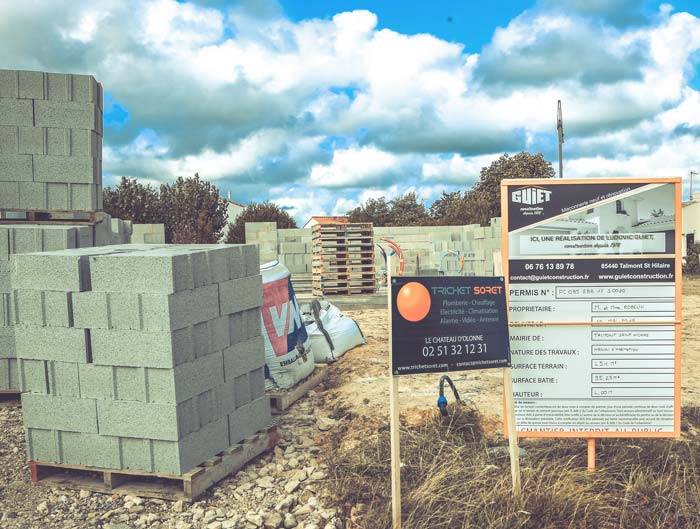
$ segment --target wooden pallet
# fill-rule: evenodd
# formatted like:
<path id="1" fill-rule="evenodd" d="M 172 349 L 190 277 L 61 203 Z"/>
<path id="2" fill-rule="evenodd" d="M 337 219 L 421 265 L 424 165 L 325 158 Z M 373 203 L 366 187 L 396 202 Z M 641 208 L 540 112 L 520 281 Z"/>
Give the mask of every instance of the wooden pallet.
<path id="1" fill-rule="evenodd" d="M 19 390 L 0 390 L 0 408 L 9 407 L 17 407 L 21 406 L 21 394 Z"/>
<path id="2" fill-rule="evenodd" d="M 68 210 L 38 210 L 7 208 L 0 208 L 0 224 L 96 224 L 103 221 L 107 215 L 102 211 Z"/>
<path id="3" fill-rule="evenodd" d="M 117 470 L 77 465 L 68 465 L 30 461 L 29 466 L 32 483 L 36 485 L 90 491 L 109 494 L 131 495 L 172 500 L 196 501 L 200 497 L 213 485 L 244 466 L 259 455 L 274 448 L 278 441 L 278 433 L 275 426 L 271 426 L 233 446 L 183 475 L 178 475 L 146 472 L 134 470 Z"/>
<path id="4" fill-rule="evenodd" d="M 278 414 L 286 410 L 295 402 L 303 397 L 312 389 L 322 382 L 327 377 L 328 369 L 326 365 L 317 365 L 314 370 L 309 376 L 302 380 L 293 387 L 287 390 L 272 390 L 267 392 L 269 397 L 273 414 Z"/>
<path id="5" fill-rule="evenodd" d="M 324 287 L 323 289 L 316 289 L 312 290 L 312 295 L 316 297 L 333 296 L 358 295 L 370 295 L 376 292 L 376 288 L 364 288 L 360 289 L 356 288 L 333 288 L 333 289 Z"/>

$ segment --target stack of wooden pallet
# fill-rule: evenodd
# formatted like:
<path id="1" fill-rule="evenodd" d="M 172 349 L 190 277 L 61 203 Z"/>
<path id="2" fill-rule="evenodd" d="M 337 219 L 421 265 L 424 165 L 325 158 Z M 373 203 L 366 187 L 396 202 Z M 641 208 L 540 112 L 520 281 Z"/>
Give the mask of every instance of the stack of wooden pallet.
<path id="1" fill-rule="evenodd" d="M 330 295 L 371 294 L 375 292 L 374 246 L 373 237 L 373 227 L 371 223 L 336 223 L 332 224 L 318 224 L 312 227 L 313 260 L 312 262 L 313 296 Z"/>

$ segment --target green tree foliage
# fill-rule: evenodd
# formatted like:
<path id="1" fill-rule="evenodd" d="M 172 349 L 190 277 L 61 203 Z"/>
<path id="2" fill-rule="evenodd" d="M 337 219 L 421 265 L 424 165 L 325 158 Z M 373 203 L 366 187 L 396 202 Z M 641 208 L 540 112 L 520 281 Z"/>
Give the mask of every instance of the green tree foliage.
<path id="1" fill-rule="evenodd" d="M 700 274 L 700 243 L 695 243 L 688 246 L 686 253 L 685 263 L 683 266 L 683 273 L 690 275 L 696 275 Z"/>
<path id="2" fill-rule="evenodd" d="M 165 227 L 166 241 L 181 243 L 212 244 L 218 242 L 223 236 L 228 218 L 226 202 L 219 194 L 218 188 L 211 183 L 200 179 L 197 173 L 193 177 L 189 178 L 178 177 L 174 184 L 162 184 L 160 190 L 160 199 Z"/>
<path id="3" fill-rule="evenodd" d="M 377 199 L 372 198 L 368 199 L 365 203 L 349 211 L 347 215 L 350 222 L 358 223 L 365 222 L 370 222 L 377 226 L 388 226 L 391 222 L 392 216 L 390 204 L 382 197 Z"/>
<path id="4" fill-rule="evenodd" d="M 162 223 L 162 215 L 158 191 L 152 186 L 139 183 L 135 178 L 122 177 L 121 182 L 113 189 L 108 187 L 103 190 L 104 203 L 103 210 L 113 217 L 138 223 Z"/>
<path id="5" fill-rule="evenodd" d="M 200 179 L 199 175 L 195 173 L 194 177 L 184 178 L 180 177 L 172 184 L 162 184 L 159 191 L 149 185 L 144 185 L 131 178 L 123 177 L 118 185 L 113 189 L 109 187 L 104 190 L 104 210 L 113 217 L 140 223 L 161 223 L 165 225 L 166 242 L 189 244 L 197 243 L 206 244 L 219 242 L 227 222 L 227 210 L 225 200 L 220 196 L 216 186 Z"/>
<path id="6" fill-rule="evenodd" d="M 550 162 L 544 159 L 542 153 L 532 154 L 524 151 L 512 156 L 504 154 L 488 166 L 481 169 L 480 177 L 473 188 L 467 191 L 444 192 L 427 210 L 414 193 L 409 193 L 389 203 L 383 198 L 369 200 L 347 213 L 351 222 L 373 222 L 375 226 L 443 225 L 488 224 L 491 218 L 500 216 L 500 184 L 503 179 L 550 178 L 555 177 L 555 172 Z"/>
<path id="7" fill-rule="evenodd" d="M 238 244 L 245 243 L 245 224 L 248 222 L 276 222 L 278 229 L 296 228 L 297 225 L 294 219 L 284 210 L 275 204 L 268 201 L 260 203 L 250 203 L 240 215 L 236 218 L 234 222 L 229 224 L 229 228 L 225 243 Z"/>

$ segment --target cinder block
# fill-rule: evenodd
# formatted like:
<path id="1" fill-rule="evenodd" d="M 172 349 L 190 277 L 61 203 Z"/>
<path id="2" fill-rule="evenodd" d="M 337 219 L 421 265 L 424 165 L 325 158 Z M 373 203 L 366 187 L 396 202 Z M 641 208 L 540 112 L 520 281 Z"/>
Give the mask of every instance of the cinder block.
<path id="1" fill-rule="evenodd" d="M 28 71 L 18 71 L 19 89 L 19 98 L 24 99 L 44 99 L 45 95 L 44 74 L 43 72 Z"/>
<path id="2" fill-rule="evenodd" d="M 15 70 L 10 70 L 0 69 L 0 98 L 7 98 L 18 99 L 18 72 Z"/>
<path id="3" fill-rule="evenodd" d="M 14 314 L 13 305 L 11 301 L 11 294 L 0 293 L 0 327 L 6 327 L 14 325 Z"/>
<path id="4" fill-rule="evenodd" d="M 98 210 L 99 197 L 98 190 L 101 192 L 101 166 L 99 171 L 97 184 L 69 183 L 69 196 L 70 200 L 69 205 L 69 209 L 74 210 L 80 210 L 93 211 Z"/>
<path id="5" fill-rule="evenodd" d="M 246 333 L 248 338 L 253 338 L 262 335 L 261 328 L 261 315 L 259 309 L 255 308 L 256 309 L 251 309 L 244 312 L 246 323 Z"/>
<path id="6" fill-rule="evenodd" d="M 237 409 L 251 402 L 251 394 L 248 373 L 246 373 L 234 379 L 234 396 Z"/>
<path id="7" fill-rule="evenodd" d="M 154 465 L 154 471 L 175 474 L 182 474 L 187 472 L 208 459 L 226 449 L 230 446 L 229 442 L 228 419 L 224 417 L 208 424 L 198 431 L 194 432 L 175 443 L 164 441 L 151 441 Z"/>
<path id="8" fill-rule="evenodd" d="M 108 294 L 109 312 L 110 323 L 112 328 L 128 330 L 141 330 L 141 315 L 142 313 L 140 300 L 138 295 L 128 292 L 124 293 L 118 292 Z"/>
<path id="9" fill-rule="evenodd" d="M 101 122 L 102 116 L 97 106 L 90 103 L 74 102 L 46 101 L 34 101 L 34 120 L 36 126 L 45 127 L 51 127 L 85 129 L 89 129 L 101 132 Z M 25 123 L 6 123 L 11 124 L 23 125 Z"/>
<path id="10" fill-rule="evenodd" d="M 246 273 L 245 276 L 258 275 L 260 272 L 261 259 L 258 247 L 255 245 L 243 245 L 242 248 Z M 276 259 L 276 245 L 275 247 L 274 254 Z"/>
<path id="11" fill-rule="evenodd" d="M 219 284 L 219 295 L 220 311 L 221 315 L 226 315 L 244 311 L 262 306 L 263 296 L 262 279 L 260 275 L 254 275 L 246 277 L 232 280 Z"/>
<path id="12" fill-rule="evenodd" d="M 0 154 L 5 155 L 15 155 L 19 154 L 19 150 L 18 127 L 12 126 L 0 126 Z"/>
<path id="13" fill-rule="evenodd" d="M 58 443 L 57 432 L 49 429 L 33 428 L 25 428 L 25 434 L 27 446 L 27 456 L 30 461 L 51 462 L 59 462 Z"/>
<path id="14" fill-rule="evenodd" d="M 16 126 L 29 127 L 33 126 L 33 109 L 31 100 L 27 100 L 0 98 L 0 124 L 7 126 Z"/>
<path id="15" fill-rule="evenodd" d="M 193 277 L 191 264 L 188 254 L 177 254 L 170 248 L 155 248 L 151 250 L 133 251 L 102 256 L 91 259 L 90 266 L 92 281 L 92 289 L 98 291 L 114 291 L 147 293 L 151 292 L 166 293 L 172 293 L 193 288 Z M 122 248 L 129 250 L 128 245 L 111 247 L 120 251 Z"/>
<path id="16" fill-rule="evenodd" d="M 255 400 L 265 395 L 265 378 L 264 367 L 259 367 L 259 368 L 249 372 L 248 377 L 250 392 L 251 400 Z"/>
<path id="17" fill-rule="evenodd" d="M 192 334 L 190 328 L 186 328 L 172 332 L 147 332 L 123 330 L 112 330 L 92 329 L 91 334 L 93 363 L 100 365 L 109 365 L 129 367 L 140 367 L 171 368 L 183 363 L 194 359 Z"/>
<path id="18" fill-rule="evenodd" d="M 98 433 L 97 426 L 97 409 L 96 400 L 42 395 L 30 393 L 22 393 L 22 411 L 25 427 L 90 433 Z"/>
<path id="19" fill-rule="evenodd" d="M 103 108 L 102 103 L 102 96 L 100 86 L 93 76 L 89 75 L 71 75 L 72 81 L 72 100 L 76 102 L 92 103 L 96 104 L 98 108 Z"/>
<path id="20" fill-rule="evenodd" d="M 148 402 L 161 403 L 181 403 L 194 397 L 217 387 L 224 383 L 222 352 L 218 352 L 178 366 L 174 370 L 164 369 L 146 369 L 146 384 L 148 392 Z"/>
<path id="21" fill-rule="evenodd" d="M 46 209 L 48 206 L 46 190 L 46 185 L 39 182 L 19 182 L 19 207 L 23 209 Z"/>
<path id="22" fill-rule="evenodd" d="M 38 156 L 34 158 L 34 181 L 39 182 L 96 184 L 98 180 L 99 162 L 97 158 L 86 157 L 58 156 Z M 78 195 L 85 195 L 85 187 L 78 188 Z"/>
<path id="23" fill-rule="evenodd" d="M 0 349 L 0 390 L 6 391 L 9 390 L 19 390 L 19 379 L 17 359 L 13 358 L 2 358 L 2 352 Z"/>
<path id="24" fill-rule="evenodd" d="M 75 327 L 85 329 L 111 329 L 108 299 L 108 294 L 103 292 L 86 291 L 73 293 L 72 297 L 73 319 Z"/>
<path id="25" fill-rule="evenodd" d="M 115 393 L 114 398 L 117 400 L 125 400 L 147 402 L 147 395 L 145 369 L 140 367 L 114 367 L 113 372 Z"/>
<path id="26" fill-rule="evenodd" d="M 231 381 L 241 376 L 264 366 L 265 365 L 264 346 L 263 338 L 259 336 L 229 347 L 223 351 L 224 379 L 227 381 Z"/>
<path id="27" fill-rule="evenodd" d="M 81 329 L 54 327 L 37 327 L 26 325 L 18 325 L 8 329 L 14 329 L 15 339 L 16 357 L 26 359 L 51 360 L 79 363 L 87 363 L 89 359 L 88 345 L 86 335 L 88 331 Z"/>
<path id="28" fill-rule="evenodd" d="M 147 439 L 125 438 L 119 438 L 120 452 L 121 468 L 128 469 L 135 469 L 144 470 L 150 472 L 154 471 L 153 460 L 151 453 L 151 446 L 152 442 Z"/>
<path id="29" fill-rule="evenodd" d="M 7 358 L 16 358 L 16 334 L 15 327 L 11 326 L 12 327 L 0 327 L 0 359 Z"/>
<path id="30" fill-rule="evenodd" d="M 80 393 L 79 374 L 79 364 L 67 362 L 54 362 L 46 362 L 48 378 L 49 394 L 61 397 L 73 397 L 77 398 L 81 397 Z"/>
<path id="31" fill-rule="evenodd" d="M 59 440 L 59 462 L 63 464 L 82 465 L 103 468 L 121 468 L 120 445 L 119 438 L 93 434 L 72 432 L 57 432 Z"/>
<path id="32" fill-rule="evenodd" d="M 235 444 L 254 434 L 267 426 L 271 423 L 271 416 L 269 398 L 265 396 L 237 409 L 232 413 L 228 415 L 229 423 L 229 441 L 231 445 Z"/>
<path id="33" fill-rule="evenodd" d="M 63 210 L 67 210 L 71 209 L 71 206 L 69 194 L 69 185 L 66 183 L 46 183 L 47 203 L 47 209 Z"/>
<path id="34" fill-rule="evenodd" d="M 44 155 L 45 153 L 46 129 L 38 127 L 18 127 L 18 153 L 21 154 Z"/>
<path id="35" fill-rule="evenodd" d="M 229 275 L 230 279 L 238 279 L 246 276 L 246 269 L 245 258 L 242 245 L 231 246 L 229 253 Z"/>
<path id="36" fill-rule="evenodd" d="M 0 180 L 8 182 L 32 182 L 33 178 L 32 167 L 32 156 L 25 154 L 11 155 L 2 154 L 0 157 Z"/>
<path id="37" fill-rule="evenodd" d="M 101 435 L 176 441 L 192 431 L 193 417 L 191 400 L 178 405 L 149 403 L 130 401 L 120 401 L 96 400 Z"/>
<path id="38" fill-rule="evenodd" d="M 71 154 L 70 143 L 70 133 L 71 129 L 59 128 L 47 128 L 41 130 L 46 130 L 46 154 L 50 156 L 68 156 Z M 88 132 L 86 129 L 82 129 Z"/>
<path id="39" fill-rule="evenodd" d="M 230 254 L 232 250 L 232 246 L 220 246 L 206 252 L 210 269 L 211 281 L 212 284 L 220 283 L 230 279 Z"/>
<path id="40" fill-rule="evenodd" d="M 115 393 L 114 384 L 113 367 L 83 363 L 78 365 L 79 385 L 81 398 L 109 400 L 114 398 Z"/>
<path id="41" fill-rule="evenodd" d="M 2 259 L 2 255 L 0 253 L 0 292 L 7 293 L 11 293 L 11 272 L 12 264 L 10 261 L 6 261 Z"/>
<path id="42" fill-rule="evenodd" d="M 52 73 L 45 73 L 46 95 L 46 99 L 57 101 L 70 101 L 70 83 L 70 77 L 68 74 Z"/>

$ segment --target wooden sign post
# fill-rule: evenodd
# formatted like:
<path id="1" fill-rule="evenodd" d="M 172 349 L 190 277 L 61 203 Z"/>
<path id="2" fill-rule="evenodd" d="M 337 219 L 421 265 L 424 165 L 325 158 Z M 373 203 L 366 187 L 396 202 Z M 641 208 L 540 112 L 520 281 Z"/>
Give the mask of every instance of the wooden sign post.
<path id="1" fill-rule="evenodd" d="M 503 277 L 392 277 L 390 256 L 387 260 L 390 370 L 389 377 L 392 510 L 393 529 L 401 529 L 401 505 L 399 395 L 399 376 L 421 373 L 436 373 L 495 368 L 502 368 L 506 396 L 506 416 L 504 420 L 508 429 L 513 489 L 516 494 L 520 493 L 520 469 L 513 400 L 505 284 Z"/>

